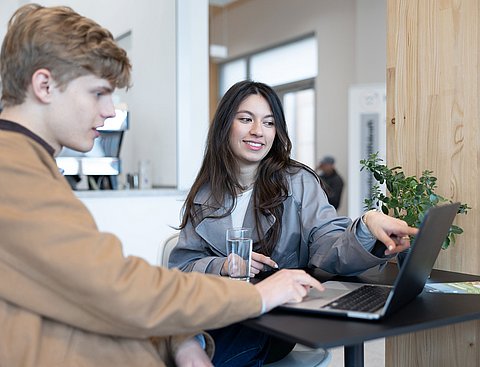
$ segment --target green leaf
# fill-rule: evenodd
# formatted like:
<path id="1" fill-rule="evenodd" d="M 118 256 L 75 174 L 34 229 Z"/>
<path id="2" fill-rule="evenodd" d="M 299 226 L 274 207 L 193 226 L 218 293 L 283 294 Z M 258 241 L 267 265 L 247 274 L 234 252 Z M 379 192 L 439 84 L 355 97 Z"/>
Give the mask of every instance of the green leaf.
<path id="1" fill-rule="evenodd" d="M 442 202 L 451 202 L 435 192 L 437 185 L 437 179 L 431 170 L 424 170 L 419 179 L 415 176 L 406 176 L 401 166 L 396 166 L 392 168 L 388 168 L 378 156 L 378 152 L 369 155 L 368 158 L 360 160 L 361 169 L 370 172 L 378 183 L 385 184 L 387 195 L 385 195 L 377 184 L 372 187 L 370 193 L 370 197 L 364 199 L 364 204 L 366 209 L 377 208 L 379 207 L 383 213 L 392 215 L 398 218 L 405 220 L 409 225 L 416 226 L 420 224 L 429 208 Z M 463 228 L 452 224 L 448 235 L 442 246 L 445 250 L 451 244 L 455 244 L 456 236 L 463 233 Z M 462 202 L 457 213 L 466 214 L 471 207 Z"/>
<path id="2" fill-rule="evenodd" d="M 379 173 L 375 171 L 374 173 L 373 171 L 373 174 L 376 180 L 380 182 L 381 183 L 383 183 L 383 176 Z"/>
<path id="3" fill-rule="evenodd" d="M 431 195 L 430 193 L 429 199 L 432 204 L 437 204 L 439 202 L 439 198 L 438 195 L 432 193 Z"/>
<path id="4" fill-rule="evenodd" d="M 452 225 L 450 228 L 450 232 L 454 234 L 461 234 L 463 233 L 463 229 L 460 227 L 456 225 Z"/>
<path id="5" fill-rule="evenodd" d="M 388 215 L 389 214 L 389 210 L 387 206 L 386 205 L 382 205 L 381 208 L 381 209 L 383 213 Z"/>
<path id="6" fill-rule="evenodd" d="M 445 250 L 449 247 L 450 243 L 450 239 L 451 238 L 447 237 L 442 244 L 442 249 Z"/>

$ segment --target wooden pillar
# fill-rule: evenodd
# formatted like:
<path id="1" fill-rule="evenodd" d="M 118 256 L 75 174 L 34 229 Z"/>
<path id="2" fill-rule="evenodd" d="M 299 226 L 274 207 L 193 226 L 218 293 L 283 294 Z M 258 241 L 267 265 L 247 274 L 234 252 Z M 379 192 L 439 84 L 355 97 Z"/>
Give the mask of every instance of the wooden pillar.
<path id="1" fill-rule="evenodd" d="M 388 0 L 387 15 L 387 165 L 392 166 L 401 165 L 407 175 L 420 175 L 424 169 L 432 170 L 438 179 L 438 193 L 449 199 L 468 203 L 472 208 L 466 216 L 458 216 L 455 222 L 466 231 L 457 239 L 457 244 L 441 252 L 435 268 L 480 275 L 480 228 L 479 224 L 480 192 L 480 132 L 479 113 L 480 93 L 479 88 L 480 68 L 480 2 L 476 0 Z M 386 366 L 477 366 L 480 360 L 478 340 L 480 336 L 480 322 L 468 322 L 457 325 L 386 339 Z"/>

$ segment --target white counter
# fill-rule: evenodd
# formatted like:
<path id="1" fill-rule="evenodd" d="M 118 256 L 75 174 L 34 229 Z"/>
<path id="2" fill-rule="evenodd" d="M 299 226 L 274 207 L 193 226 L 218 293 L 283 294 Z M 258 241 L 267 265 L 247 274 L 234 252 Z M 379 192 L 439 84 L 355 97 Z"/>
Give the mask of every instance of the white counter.
<path id="1" fill-rule="evenodd" d="M 177 227 L 180 222 L 180 211 L 188 192 L 172 189 L 155 189 L 151 190 L 127 190 L 105 191 L 75 191 L 76 194 L 92 213 L 100 230 L 113 233 L 119 237 L 122 242 L 125 256 L 134 255 L 143 258 L 152 264 L 156 264 L 159 246 L 165 238 L 176 231 L 173 227 Z"/>

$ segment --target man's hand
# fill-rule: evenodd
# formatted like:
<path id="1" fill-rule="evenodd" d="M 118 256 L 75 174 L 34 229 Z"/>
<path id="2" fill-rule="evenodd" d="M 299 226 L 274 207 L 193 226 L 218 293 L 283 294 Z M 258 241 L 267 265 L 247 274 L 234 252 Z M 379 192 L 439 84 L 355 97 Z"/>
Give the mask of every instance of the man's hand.
<path id="1" fill-rule="evenodd" d="M 323 292 L 324 288 L 320 282 L 315 279 L 302 270 L 287 269 L 283 269 L 254 285 L 260 293 L 267 312 L 280 305 L 287 303 L 298 303 L 306 296 L 309 289 L 313 287 Z"/>
<path id="2" fill-rule="evenodd" d="M 175 356 L 175 360 L 176 366 L 181 367 L 214 367 L 210 359 L 195 338 L 190 338 L 181 343 L 178 348 Z"/>
<path id="3" fill-rule="evenodd" d="M 409 227 L 405 221 L 392 217 L 376 211 L 369 211 L 363 215 L 363 219 L 367 227 L 372 234 L 387 247 L 384 255 L 389 255 L 401 252 L 409 248 L 410 246 L 410 236 L 413 236 L 417 234 L 418 230 L 417 228 Z"/>

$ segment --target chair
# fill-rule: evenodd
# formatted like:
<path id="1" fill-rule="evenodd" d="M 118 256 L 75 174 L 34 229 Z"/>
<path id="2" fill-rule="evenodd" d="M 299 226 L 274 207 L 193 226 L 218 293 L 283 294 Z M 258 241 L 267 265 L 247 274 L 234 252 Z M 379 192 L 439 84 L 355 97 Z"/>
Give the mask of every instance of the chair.
<path id="1" fill-rule="evenodd" d="M 329 351 L 323 348 L 313 349 L 297 344 L 293 350 L 285 357 L 282 360 L 264 365 L 266 367 L 325 367 L 329 365 L 332 357 Z M 167 237 L 161 244 L 158 250 L 157 259 L 157 264 L 161 265 L 164 267 L 168 267 L 169 257 L 172 250 L 178 242 L 179 232 L 175 232 Z"/>
<path id="2" fill-rule="evenodd" d="M 329 365 L 331 361 L 332 357 L 331 353 L 326 349 L 322 348 L 314 349 L 309 348 L 299 344 L 297 344 L 291 352 L 285 357 L 279 361 L 273 363 L 265 364 L 264 367 L 325 367 Z"/>
<path id="3" fill-rule="evenodd" d="M 168 267 L 169 257 L 171 252 L 178 242 L 179 232 L 175 232 L 167 237 L 160 245 L 157 255 L 157 264 L 162 266 L 164 267 Z"/>

